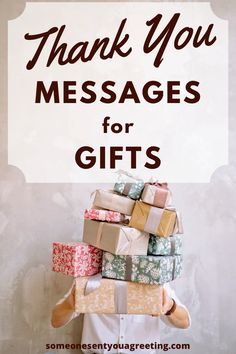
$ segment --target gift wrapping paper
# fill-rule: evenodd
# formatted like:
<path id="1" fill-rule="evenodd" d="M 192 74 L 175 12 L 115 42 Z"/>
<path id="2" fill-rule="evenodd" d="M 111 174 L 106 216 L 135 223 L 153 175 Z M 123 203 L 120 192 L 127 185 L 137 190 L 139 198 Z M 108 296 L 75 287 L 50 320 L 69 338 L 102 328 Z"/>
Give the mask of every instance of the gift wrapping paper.
<path id="1" fill-rule="evenodd" d="M 162 286 L 156 285 L 139 284 L 130 282 L 126 282 L 108 279 L 101 279 L 98 286 L 95 284 L 95 289 L 88 293 L 86 289 L 88 286 L 90 281 L 93 281 L 92 277 L 90 278 L 76 278 L 75 301 L 75 311 L 78 313 L 107 313 L 113 314 L 118 313 L 137 314 L 162 315 Z M 94 288 L 93 283 L 90 287 Z"/>
<path id="2" fill-rule="evenodd" d="M 101 190 L 97 190 L 95 194 L 94 202 L 93 203 L 94 207 L 99 207 L 101 208 L 119 212 L 126 215 L 130 216 L 132 213 L 134 207 L 135 201 L 129 198 L 120 195 L 116 193 L 111 191 Z"/>
<path id="3" fill-rule="evenodd" d="M 144 183 L 142 179 L 136 178 L 129 174 L 123 171 L 121 171 L 119 175 L 118 181 L 114 186 L 114 191 L 122 195 L 124 195 L 132 199 L 136 200 L 140 198 L 143 189 L 144 187 Z"/>
<path id="4" fill-rule="evenodd" d="M 173 255 L 178 255 L 182 254 L 182 236 L 177 234 L 177 235 L 172 236 L 168 237 L 161 237 L 153 235 L 150 235 L 148 249 L 148 255 L 160 255 L 164 256 Z"/>
<path id="5" fill-rule="evenodd" d="M 149 234 L 130 227 L 119 224 L 102 222 L 97 221 L 88 219 L 84 219 L 83 241 L 96 247 L 114 254 L 126 255 L 127 254 L 138 254 L 147 255 L 148 244 L 149 240 Z"/>
<path id="6" fill-rule="evenodd" d="M 176 233 L 182 233 L 182 227 L 180 217 L 178 213 L 178 216 L 175 210 L 161 209 L 136 200 L 134 209 L 130 220 L 129 225 L 130 226 L 138 229 L 158 236 L 167 237 L 172 235 Z"/>
<path id="7" fill-rule="evenodd" d="M 182 255 L 172 256 L 122 256 L 114 255 L 108 252 L 104 252 L 103 255 L 102 272 L 102 276 L 108 278 L 123 280 L 153 285 L 156 284 L 163 284 L 171 281 L 180 276 L 182 269 Z"/>
<path id="8" fill-rule="evenodd" d="M 95 247 L 82 242 L 73 243 L 53 242 L 52 265 L 52 270 L 67 275 L 75 277 L 82 276 L 87 276 L 96 274 L 101 271 L 102 261 L 102 251 Z"/>
<path id="9" fill-rule="evenodd" d="M 168 188 L 166 183 L 162 183 L 164 184 L 146 184 L 143 190 L 141 198 L 143 202 L 160 208 L 164 208 L 168 205 L 170 204 L 171 198 L 171 194 Z"/>
<path id="10" fill-rule="evenodd" d="M 84 213 L 84 217 L 88 219 L 98 220 L 100 221 L 115 222 L 119 223 L 120 222 L 124 222 L 125 218 L 125 215 L 120 213 L 120 212 L 111 211 L 109 210 L 97 209 L 89 208 L 91 209 L 86 209 Z"/>

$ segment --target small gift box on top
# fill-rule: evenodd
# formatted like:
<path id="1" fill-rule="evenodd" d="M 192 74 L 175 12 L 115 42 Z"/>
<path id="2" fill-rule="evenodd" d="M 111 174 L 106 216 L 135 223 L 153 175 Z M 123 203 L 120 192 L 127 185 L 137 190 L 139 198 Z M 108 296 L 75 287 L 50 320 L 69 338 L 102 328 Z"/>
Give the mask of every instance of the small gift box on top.
<path id="1" fill-rule="evenodd" d="M 146 183 L 142 192 L 142 196 L 141 197 L 142 201 L 146 203 L 160 208 L 164 208 L 169 205 L 171 204 L 171 193 L 168 187 L 168 183 L 149 182 L 151 183 Z"/>
<path id="2" fill-rule="evenodd" d="M 130 174 L 124 171 L 120 170 L 121 171 L 118 171 L 119 176 L 117 181 L 114 186 L 114 191 L 122 195 L 124 195 L 132 199 L 136 200 L 140 198 L 142 191 L 144 187 L 144 183 L 143 180 L 133 176 Z"/>

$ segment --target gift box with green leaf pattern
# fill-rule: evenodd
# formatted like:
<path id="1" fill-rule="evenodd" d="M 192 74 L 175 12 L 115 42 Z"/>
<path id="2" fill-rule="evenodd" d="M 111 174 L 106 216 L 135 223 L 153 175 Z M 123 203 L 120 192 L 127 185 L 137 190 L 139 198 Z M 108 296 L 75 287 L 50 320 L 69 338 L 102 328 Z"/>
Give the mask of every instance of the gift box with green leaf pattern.
<path id="1" fill-rule="evenodd" d="M 131 175 L 124 171 L 120 171 L 118 179 L 114 186 L 114 191 L 122 195 L 124 195 L 134 200 L 138 200 L 140 197 L 144 187 L 144 181 L 138 178 Z"/>
<path id="2" fill-rule="evenodd" d="M 171 281 L 180 276 L 182 269 L 182 255 L 168 256 L 126 256 L 114 255 L 108 252 L 103 252 L 102 276 L 104 277 L 114 279 L 131 281 L 140 283 L 151 284 L 163 284 Z"/>
<path id="3" fill-rule="evenodd" d="M 177 235 L 172 236 L 168 237 L 161 237 L 153 235 L 150 235 L 148 249 L 148 255 L 160 255 L 165 256 L 174 255 L 178 255 L 182 254 L 182 236 L 177 234 Z"/>

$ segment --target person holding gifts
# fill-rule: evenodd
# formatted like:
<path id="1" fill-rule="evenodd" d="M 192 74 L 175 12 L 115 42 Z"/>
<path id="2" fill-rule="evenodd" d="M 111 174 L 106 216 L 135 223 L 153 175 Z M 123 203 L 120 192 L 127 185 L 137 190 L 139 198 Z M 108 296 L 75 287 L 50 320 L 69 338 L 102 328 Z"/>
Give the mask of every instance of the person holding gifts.
<path id="1" fill-rule="evenodd" d="M 155 348 L 155 344 L 160 343 L 160 320 L 169 326 L 181 329 L 186 329 L 190 327 L 191 323 L 190 315 L 187 308 L 182 304 L 168 283 L 163 285 L 163 298 L 162 311 L 163 315 L 159 316 L 122 314 L 84 314 L 84 318 L 81 345 L 82 348 L 86 346 L 87 348 L 91 347 L 91 349 L 82 349 L 84 354 L 105 354 L 109 353 L 114 354 L 129 354 L 133 352 L 140 354 L 157 354 L 159 351 Z M 53 327 L 59 327 L 66 324 L 76 316 L 74 312 L 75 304 L 75 286 L 54 309 L 52 316 L 52 323 Z M 92 349 L 95 343 L 98 349 Z"/>
<path id="2" fill-rule="evenodd" d="M 79 242 L 76 247 L 80 250 L 77 262 L 88 265 L 88 260 L 93 258 L 92 254 L 102 251 L 102 258 L 96 264 L 99 268 L 93 269 L 93 273 L 79 273 L 74 280 L 72 287 L 62 300 L 54 307 L 52 317 L 52 325 L 57 328 L 65 325 L 80 314 L 84 313 L 81 346 L 83 354 L 128 354 L 134 352 L 138 354 L 157 354 L 159 350 L 158 345 L 160 341 L 160 322 L 163 321 L 166 325 L 182 329 L 189 329 L 191 321 L 189 312 L 176 295 L 174 290 L 170 287 L 169 282 L 180 276 L 182 268 L 182 236 L 183 230 L 180 215 L 173 206 L 169 205 L 171 201 L 171 194 L 166 183 L 146 183 L 133 177 L 129 183 L 125 180 L 115 184 L 114 191 L 96 190 L 92 209 L 86 209 L 83 232 L 83 243 Z M 65 256 L 62 251 L 60 258 L 57 251 L 56 258 L 56 269 L 64 267 Z M 121 216 L 129 218 L 128 224 L 120 221 Z M 82 254 L 81 248 L 88 251 Z M 115 216 L 119 216 L 118 220 L 114 220 Z"/>

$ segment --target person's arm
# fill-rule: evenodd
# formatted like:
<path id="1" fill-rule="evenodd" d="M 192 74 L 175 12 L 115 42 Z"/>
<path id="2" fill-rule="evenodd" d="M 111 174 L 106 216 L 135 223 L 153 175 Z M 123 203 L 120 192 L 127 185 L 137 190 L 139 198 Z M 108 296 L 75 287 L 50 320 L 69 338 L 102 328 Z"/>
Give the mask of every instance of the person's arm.
<path id="1" fill-rule="evenodd" d="M 52 311 L 51 324 L 54 328 L 58 328 L 63 326 L 70 322 L 73 319 L 78 316 L 75 312 L 75 287 L 74 283 L 73 283 L 72 287 L 62 300 L 59 301 L 55 306 Z"/>
<path id="2" fill-rule="evenodd" d="M 183 329 L 187 329 L 190 325 L 190 317 L 188 312 L 185 307 L 180 305 L 179 302 L 176 297 L 172 298 L 165 288 L 163 288 L 163 305 L 162 310 L 165 317 L 164 323 L 167 320 L 175 327 Z M 171 312 L 169 315 L 167 313 Z"/>

